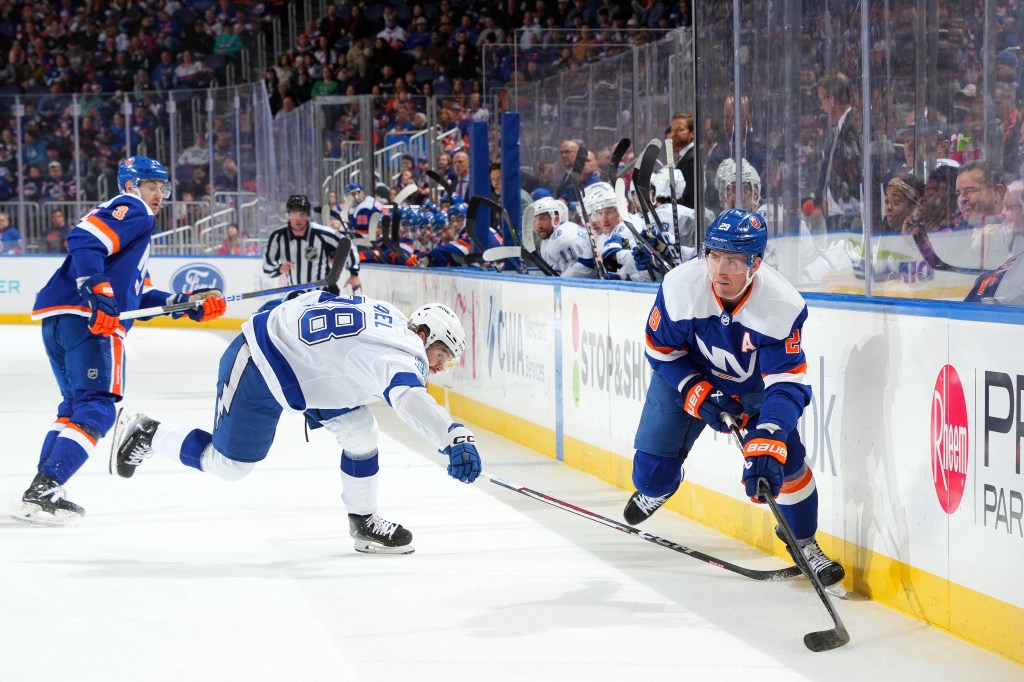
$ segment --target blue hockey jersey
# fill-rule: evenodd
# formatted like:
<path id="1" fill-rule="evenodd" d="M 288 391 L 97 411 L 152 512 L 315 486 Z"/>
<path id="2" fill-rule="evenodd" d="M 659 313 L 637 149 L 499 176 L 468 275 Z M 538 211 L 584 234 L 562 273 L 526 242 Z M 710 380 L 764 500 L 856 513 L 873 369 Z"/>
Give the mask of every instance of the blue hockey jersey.
<path id="1" fill-rule="evenodd" d="M 149 206 L 136 196 L 129 194 L 120 194 L 87 213 L 67 234 L 68 254 L 59 268 L 37 295 L 31 319 L 40 319 L 61 314 L 73 314 L 89 318 L 91 310 L 78 291 L 76 279 L 103 273 L 112 286 L 117 304 L 122 311 L 165 305 L 171 293 L 149 289 L 147 266 L 155 217 Z M 132 320 L 122 322 L 126 332 L 132 326 Z"/>
<path id="2" fill-rule="evenodd" d="M 646 325 L 646 353 L 653 370 L 678 389 L 697 374 L 728 394 L 741 397 L 762 391 L 765 398 L 758 422 L 773 422 L 790 433 L 811 398 L 811 388 L 805 384 L 806 360 L 801 345 L 802 326 L 807 316 L 806 305 L 800 293 L 774 269 L 762 263 L 744 297 L 731 313 L 725 311 L 711 285 L 706 262 L 695 258 L 670 271 L 663 280 Z"/>

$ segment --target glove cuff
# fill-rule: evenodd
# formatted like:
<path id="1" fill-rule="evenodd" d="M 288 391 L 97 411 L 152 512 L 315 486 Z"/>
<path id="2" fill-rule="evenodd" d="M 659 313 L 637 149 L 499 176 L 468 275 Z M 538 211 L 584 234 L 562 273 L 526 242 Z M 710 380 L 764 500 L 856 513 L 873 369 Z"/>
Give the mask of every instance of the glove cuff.
<path id="1" fill-rule="evenodd" d="M 745 458 L 764 456 L 769 456 L 777 460 L 782 464 L 786 463 L 788 451 L 785 443 L 778 440 L 766 438 L 753 438 L 745 443 L 743 453 Z"/>
<path id="2" fill-rule="evenodd" d="M 700 419 L 699 409 L 701 405 L 713 389 L 713 386 L 707 381 L 699 380 L 687 387 L 684 397 L 683 407 L 685 412 L 694 417 Z"/>

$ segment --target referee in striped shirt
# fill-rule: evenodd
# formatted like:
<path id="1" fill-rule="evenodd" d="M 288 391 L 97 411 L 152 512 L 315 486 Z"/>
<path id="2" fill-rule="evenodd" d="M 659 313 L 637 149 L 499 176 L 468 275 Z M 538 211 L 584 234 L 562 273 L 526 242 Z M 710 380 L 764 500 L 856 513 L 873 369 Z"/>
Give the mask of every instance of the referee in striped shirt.
<path id="1" fill-rule="evenodd" d="M 340 236 L 329 227 L 310 221 L 311 204 L 306 196 L 293 194 L 287 201 L 288 224 L 270 233 L 267 240 L 262 271 L 269 276 L 286 275 L 289 286 L 312 283 L 326 277 L 331 267 Z M 346 283 L 354 292 L 362 287 L 359 277 L 359 262 L 356 249 L 351 249 L 347 265 L 350 275 Z"/>

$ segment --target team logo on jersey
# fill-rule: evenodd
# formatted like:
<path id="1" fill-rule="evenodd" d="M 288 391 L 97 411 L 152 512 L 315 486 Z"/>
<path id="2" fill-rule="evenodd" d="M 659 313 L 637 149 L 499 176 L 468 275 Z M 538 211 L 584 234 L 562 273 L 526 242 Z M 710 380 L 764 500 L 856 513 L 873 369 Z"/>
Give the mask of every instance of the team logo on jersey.
<path id="1" fill-rule="evenodd" d="M 312 262 L 317 260 L 319 256 L 319 252 L 315 247 L 310 247 L 305 249 L 305 256 L 306 260 Z"/>
<path id="2" fill-rule="evenodd" d="M 757 352 L 752 352 L 746 367 L 728 350 L 713 345 L 710 349 L 698 335 L 696 339 L 698 347 L 701 353 L 718 371 L 712 372 L 717 376 L 733 381 L 740 382 L 745 381 L 752 376 L 757 366 Z"/>
<path id="3" fill-rule="evenodd" d="M 721 317 L 721 323 L 724 325 L 729 325 L 731 321 L 731 316 L 727 313 L 723 313 Z"/>
<path id="4" fill-rule="evenodd" d="M 98 369 L 94 368 L 89 368 L 87 371 L 87 375 L 90 380 L 94 380 L 98 378 L 99 374 Z"/>
<path id="5" fill-rule="evenodd" d="M 172 275 L 170 290 L 175 293 L 185 293 L 207 288 L 217 289 L 221 291 L 225 291 L 225 277 L 218 269 L 207 264 L 193 263 L 180 268 Z"/>

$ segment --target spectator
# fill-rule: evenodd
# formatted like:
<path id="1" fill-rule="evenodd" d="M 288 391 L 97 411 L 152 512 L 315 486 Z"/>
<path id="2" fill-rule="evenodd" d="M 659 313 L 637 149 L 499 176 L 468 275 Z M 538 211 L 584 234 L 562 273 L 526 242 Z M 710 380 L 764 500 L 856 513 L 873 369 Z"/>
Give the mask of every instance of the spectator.
<path id="1" fill-rule="evenodd" d="M 48 167 L 49 176 L 43 181 L 41 192 L 43 201 L 74 201 L 78 192 L 73 177 L 65 177 L 62 163 L 55 160 L 49 162 Z"/>
<path id="2" fill-rule="evenodd" d="M 333 68 L 326 64 L 322 69 L 322 78 L 314 83 L 311 92 L 311 97 L 330 96 L 339 94 L 339 85 L 338 81 L 334 79 Z"/>
<path id="3" fill-rule="evenodd" d="M 694 117 L 688 113 L 676 113 L 671 121 L 670 134 L 673 146 L 673 153 L 678 155 L 676 167 L 682 174 L 685 181 L 685 190 L 683 196 L 679 198 L 682 205 L 690 209 L 694 209 L 696 186 L 695 178 L 696 168 L 696 153 L 694 143 L 696 138 L 694 132 Z"/>
<path id="4" fill-rule="evenodd" d="M 956 181 L 956 195 L 963 222 L 976 227 L 999 221 L 996 217 L 1002 214 L 1003 197 L 1006 188 L 1002 183 L 1002 174 L 989 163 L 985 161 L 975 161 L 960 167 Z"/>
<path id="5" fill-rule="evenodd" d="M 50 225 L 44 233 L 44 248 L 46 253 L 67 253 L 67 237 L 69 230 L 64 213 L 61 209 L 52 209 L 51 214 Z"/>
<path id="6" fill-rule="evenodd" d="M 181 53 L 181 61 L 174 70 L 174 86 L 178 88 L 203 88 L 208 86 L 212 79 L 212 73 L 208 66 L 203 62 L 195 59 L 191 51 L 186 50 Z"/>
<path id="7" fill-rule="evenodd" d="M 19 255 L 25 252 L 20 231 L 11 224 L 10 218 L 5 212 L 0 212 L 0 255 Z"/>
<path id="8" fill-rule="evenodd" d="M 180 153 L 177 160 L 178 168 L 176 169 L 178 173 L 186 173 L 190 172 L 192 167 L 197 166 L 206 166 L 210 163 L 211 153 L 208 143 L 207 136 L 200 134 L 195 136 L 193 145 L 186 148 Z"/>
<path id="9" fill-rule="evenodd" d="M 886 188 L 884 207 L 884 217 L 881 224 L 881 233 L 901 233 L 905 222 L 911 213 L 920 203 L 923 197 L 925 187 L 923 182 L 918 178 L 908 173 L 894 176 L 889 182 Z"/>
<path id="10" fill-rule="evenodd" d="M 241 233 L 237 224 L 232 223 L 227 226 L 226 231 L 227 236 L 217 250 L 215 255 L 227 255 L 231 256 L 250 255 L 255 255 L 259 253 L 254 244 L 247 243 Z"/>
<path id="11" fill-rule="evenodd" d="M 26 176 L 23 183 L 22 190 L 22 198 L 28 201 L 39 201 L 42 197 L 43 178 L 40 170 L 37 166 L 31 165 L 27 167 Z"/>
<path id="12" fill-rule="evenodd" d="M 233 157 L 227 155 L 221 163 L 221 171 L 214 181 L 215 191 L 220 192 L 238 192 L 238 167 Z"/>
<path id="13" fill-rule="evenodd" d="M 178 64 L 170 50 L 163 50 L 160 55 L 160 61 L 152 71 L 151 76 L 151 81 L 155 89 L 160 90 L 170 90 L 174 88 L 175 84 L 175 70 Z"/>

